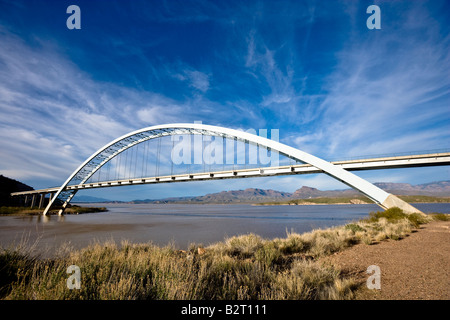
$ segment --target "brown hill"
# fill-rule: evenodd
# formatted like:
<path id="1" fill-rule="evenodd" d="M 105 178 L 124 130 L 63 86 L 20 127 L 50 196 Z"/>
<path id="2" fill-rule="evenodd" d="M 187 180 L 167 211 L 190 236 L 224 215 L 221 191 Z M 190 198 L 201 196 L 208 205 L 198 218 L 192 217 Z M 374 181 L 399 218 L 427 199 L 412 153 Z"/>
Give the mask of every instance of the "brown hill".
<path id="1" fill-rule="evenodd" d="M 288 192 L 284 192 L 268 189 L 249 188 L 244 190 L 237 190 L 225 191 L 193 197 L 177 197 L 158 200 L 136 200 L 132 203 L 218 203 L 253 203 L 275 201 L 284 201 L 296 199 L 323 198 L 351 197 L 363 195 L 357 191 L 352 189 L 336 190 L 330 190 L 324 191 L 307 186 L 303 186 L 292 193 Z M 388 192 L 398 195 L 423 195 L 439 197 L 450 197 L 450 181 L 441 181 L 418 185 L 414 185 L 403 183 L 374 183 L 378 186 Z"/>
<path id="2" fill-rule="evenodd" d="M 0 206 L 14 206 L 19 204 L 19 199 L 11 197 L 9 193 L 16 192 L 33 190 L 33 188 L 27 185 L 13 179 L 0 175 Z"/>

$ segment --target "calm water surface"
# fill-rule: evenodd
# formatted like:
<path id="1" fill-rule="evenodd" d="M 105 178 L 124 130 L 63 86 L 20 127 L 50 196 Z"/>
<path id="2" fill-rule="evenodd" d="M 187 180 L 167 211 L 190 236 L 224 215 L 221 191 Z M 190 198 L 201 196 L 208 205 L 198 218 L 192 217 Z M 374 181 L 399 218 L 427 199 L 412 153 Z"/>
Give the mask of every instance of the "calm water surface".
<path id="1" fill-rule="evenodd" d="M 326 205 L 280 206 L 224 205 L 141 204 L 107 204 L 108 212 L 77 215 L 55 216 L 44 217 L 40 216 L 19 217 L 0 216 L 0 246 L 5 247 L 25 241 L 29 244 L 37 243 L 38 249 L 49 253 L 67 242 L 75 248 L 80 248 L 96 241 L 115 240 L 118 244 L 122 240 L 133 242 L 152 242 L 159 245 L 165 245 L 172 241 L 179 249 L 187 248 L 191 243 L 207 245 L 216 242 L 221 241 L 230 236 L 250 233 L 254 233 L 266 238 L 285 237 L 287 231 L 302 233 L 319 228 L 326 228 L 344 224 L 367 217 L 369 212 L 380 210 L 375 204 L 361 205 Z M 450 204 L 415 204 L 416 207 L 424 212 L 435 212 L 450 213 Z M 106 204 L 89 204 L 89 206 L 103 206 Z"/>

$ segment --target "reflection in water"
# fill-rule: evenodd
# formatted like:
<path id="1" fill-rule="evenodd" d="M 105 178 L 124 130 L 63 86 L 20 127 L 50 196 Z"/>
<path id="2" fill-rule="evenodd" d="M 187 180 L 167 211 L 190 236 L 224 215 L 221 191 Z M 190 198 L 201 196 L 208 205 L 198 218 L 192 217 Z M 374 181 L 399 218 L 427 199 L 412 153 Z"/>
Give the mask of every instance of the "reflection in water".
<path id="1" fill-rule="evenodd" d="M 29 222 L 33 222 L 35 219 L 36 223 L 48 223 L 52 221 L 63 222 L 66 220 L 66 215 L 45 215 L 39 214 L 41 215 L 32 215 L 24 217 L 23 220 L 27 220 Z"/>

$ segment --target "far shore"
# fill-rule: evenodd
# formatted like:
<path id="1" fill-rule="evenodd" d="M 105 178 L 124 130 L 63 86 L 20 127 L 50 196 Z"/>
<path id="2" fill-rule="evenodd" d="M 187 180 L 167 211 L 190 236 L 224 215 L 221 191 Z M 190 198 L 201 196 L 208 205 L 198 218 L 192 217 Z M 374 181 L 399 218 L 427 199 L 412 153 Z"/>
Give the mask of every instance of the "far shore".
<path id="1" fill-rule="evenodd" d="M 247 205 L 258 206 L 281 205 L 339 205 L 362 204 L 373 204 L 375 203 L 363 196 L 357 196 L 355 197 L 325 197 L 301 199 L 295 199 L 280 201 L 262 201 L 258 202 L 233 200 L 229 202 L 211 201 L 207 202 L 181 201 L 163 201 L 159 200 L 149 201 L 123 201 L 116 202 L 112 201 L 108 202 L 77 202 L 78 205 L 99 204 L 103 204 L 105 205 L 118 203 L 127 204 L 138 204 L 142 205 L 147 204 L 159 204 L 196 205 Z M 440 197 L 417 195 L 396 195 L 401 199 L 409 203 L 450 203 L 450 197 Z"/>
<path id="2" fill-rule="evenodd" d="M 326 203 L 322 203 L 306 202 L 302 202 L 300 203 L 255 203 L 250 205 L 255 206 L 285 206 L 306 205 L 352 205 L 371 204 L 375 204 L 373 203 L 354 203 L 346 202 Z M 448 202 L 409 202 L 412 203 L 424 204 L 437 203 L 449 203 L 450 205 L 450 201 L 446 201 Z"/>
<path id="3" fill-rule="evenodd" d="M 44 209 L 40 208 L 15 207 L 14 207 L 0 207 L 0 216 L 25 216 L 42 215 Z M 64 214 L 83 214 L 90 213 L 105 212 L 109 210 L 105 207 L 88 207 L 73 205 L 65 209 Z M 52 210 L 47 215 L 53 215 L 58 214 L 58 209 Z"/>
<path id="4" fill-rule="evenodd" d="M 338 198 L 319 198 L 299 199 L 284 201 L 264 202 L 252 204 L 255 205 L 261 205 L 265 206 L 270 205 L 341 205 L 364 204 L 373 204 L 373 202 L 366 198 L 362 197 L 342 197 Z M 443 197 L 421 196 L 417 196 L 398 196 L 403 200 L 409 203 L 450 203 L 450 197 Z"/>
<path id="5" fill-rule="evenodd" d="M 186 202 L 182 201 L 178 202 L 136 202 L 132 201 L 128 202 L 77 202 L 66 209 L 63 214 L 82 214 L 104 212 L 108 211 L 107 206 L 114 203 L 133 204 L 145 204 L 149 205 L 153 204 L 202 205 L 240 205 L 263 206 L 292 206 L 299 205 L 303 206 L 312 205 L 352 205 L 375 204 L 365 197 L 350 197 L 326 198 L 319 198 L 297 199 L 282 201 L 254 202 L 248 202 L 244 201 L 240 202 Z M 44 209 L 40 208 L 18 207 L 5 207 L 0 207 L 0 216 L 25 216 L 42 215 Z M 399 196 L 400 198 L 409 203 L 425 204 L 436 203 L 450 203 L 450 197 L 437 197 L 416 195 L 418 196 Z M 59 209 L 53 209 L 47 215 L 54 215 L 58 214 Z M 94 204 L 103 206 L 89 206 Z"/>

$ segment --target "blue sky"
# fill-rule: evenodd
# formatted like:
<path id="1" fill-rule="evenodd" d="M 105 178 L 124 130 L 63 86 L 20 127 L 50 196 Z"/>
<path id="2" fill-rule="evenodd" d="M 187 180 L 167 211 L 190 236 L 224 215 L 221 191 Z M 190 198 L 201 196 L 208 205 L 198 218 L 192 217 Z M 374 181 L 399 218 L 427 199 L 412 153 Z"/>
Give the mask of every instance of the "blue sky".
<path id="1" fill-rule="evenodd" d="M 361 156 L 450 148 L 450 4 L 446 1 L 194 1 L 126 1 L 98 0 L 18 1 L 0 0 L 0 174 L 22 181 L 36 188 L 60 185 L 83 161 L 104 144 L 131 131 L 156 124 L 197 121 L 231 128 L 278 129 L 282 142 L 328 160 Z M 347 187 L 324 175 L 293 176 L 123 188 L 96 191 L 88 194 L 123 200 L 193 195 L 251 187 L 293 191 L 304 185 L 323 189 L 341 189 Z M 357 174 L 373 182 L 400 182 L 416 184 L 450 179 L 450 167 L 438 167 L 361 172 Z M 81 8 L 81 30 L 68 30 L 66 8 L 74 3 Z M 366 8 L 374 3 L 381 8 L 381 30 L 368 30 Z"/>

